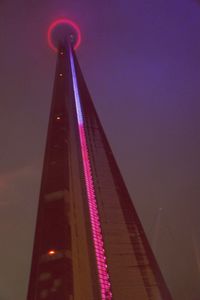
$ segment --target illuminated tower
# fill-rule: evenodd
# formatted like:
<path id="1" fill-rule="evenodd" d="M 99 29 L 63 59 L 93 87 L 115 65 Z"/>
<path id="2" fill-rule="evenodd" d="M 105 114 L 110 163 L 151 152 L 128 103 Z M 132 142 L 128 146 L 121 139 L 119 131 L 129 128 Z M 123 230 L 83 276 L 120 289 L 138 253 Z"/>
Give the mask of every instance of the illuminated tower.
<path id="1" fill-rule="evenodd" d="M 73 49 L 77 48 L 80 43 L 80 31 L 74 23 L 65 19 L 53 23 L 50 27 L 48 37 L 50 46 L 57 52 L 57 63 L 44 162 L 32 261 L 27 300 L 168 300 L 172 299 L 161 274 L 127 190 L 116 163 L 91 99 Z"/>

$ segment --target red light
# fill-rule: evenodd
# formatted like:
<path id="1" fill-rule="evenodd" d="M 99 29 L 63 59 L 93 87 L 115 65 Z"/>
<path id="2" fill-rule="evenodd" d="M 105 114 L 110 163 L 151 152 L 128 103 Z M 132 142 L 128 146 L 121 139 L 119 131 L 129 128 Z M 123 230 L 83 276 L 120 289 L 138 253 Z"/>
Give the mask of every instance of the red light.
<path id="1" fill-rule="evenodd" d="M 79 132 L 83 162 L 85 178 L 86 186 L 88 197 L 89 208 L 93 239 L 96 256 L 98 273 L 99 274 L 99 278 L 101 289 L 101 300 L 112 300 L 112 295 L 110 287 L 109 276 L 107 269 L 106 258 L 104 254 L 105 250 L 104 249 L 104 245 L 103 238 L 101 230 L 101 225 L 99 219 L 99 215 L 97 206 L 93 180 L 90 163 L 86 138 L 85 132 L 83 124 L 79 123 Z"/>
<path id="2" fill-rule="evenodd" d="M 64 75 L 61 73 L 58 75 L 61 77 Z"/>
<path id="3" fill-rule="evenodd" d="M 58 116 L 57 115 L 56 119 L 59 120 L 62 118 Z"/>
<path id="4" fill-rule="evenodd" d="M 70 20 L 65 18 L 61 19 L 59 19 L 53 22 L 49 27 L 47 36 L 48 40 L 48 43 L 50 47 L 53 51 L 58 52 L 58 50 L 53 43 L 52 38 L 52 32 L 56 27 L 57 26 L 62 24 L 66 24 L 71 26 L 76 31 L 77 35 L 77 40 L 75 46 L 74 44 L 74 49 L 76 49 L 80 46 L 81 40 L 81 32 L 79 26 L 77 24 Z M 63 52 L 61 52 L 61 55 L 63 55 Z"/>

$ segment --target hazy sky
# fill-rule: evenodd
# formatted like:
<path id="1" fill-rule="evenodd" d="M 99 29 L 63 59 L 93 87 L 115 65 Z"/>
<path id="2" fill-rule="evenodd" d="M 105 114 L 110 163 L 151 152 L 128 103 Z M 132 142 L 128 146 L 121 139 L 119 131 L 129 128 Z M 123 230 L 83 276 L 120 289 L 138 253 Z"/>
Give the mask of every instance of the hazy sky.
<path id="1" fill-rule="evenodd" d="M 58 17 L 68 17 L 80 24 L 83 42 L 77 53 L 81 66 L 97 109 L 140 217 L 172 294 L 175 300 L 200 300 L 200 116 L 200 1 L 190 0 L 68 0 L 1 0 L 0 5 L 0 93 L 1 97 L 0 122 L 0 261 L 0 300 L 25 300 L 30 263 L 42 164 L 56 58 L 47 45 L 46 34 L 49 24 Z"/>

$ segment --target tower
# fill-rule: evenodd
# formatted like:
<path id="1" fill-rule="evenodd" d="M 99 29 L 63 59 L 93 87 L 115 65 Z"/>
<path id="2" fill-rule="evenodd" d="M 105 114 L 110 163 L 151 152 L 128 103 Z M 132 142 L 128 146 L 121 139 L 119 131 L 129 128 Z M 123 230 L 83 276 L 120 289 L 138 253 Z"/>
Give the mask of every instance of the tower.
<path id="1" fill-rule="evenodd" d="M 62 19 L 52 24 L 49 30 L 49 43 L 52 48 L 57 51 L 57 62 L 44 161 L 32 261 L 27 300 L 125 300 L 168 300 L 172 299 L 159 269 L 121 175 L 88 91 L 73 48 L 77 48 L 80 42 L 80 31 L 74 23 L 66 19 Z"/>

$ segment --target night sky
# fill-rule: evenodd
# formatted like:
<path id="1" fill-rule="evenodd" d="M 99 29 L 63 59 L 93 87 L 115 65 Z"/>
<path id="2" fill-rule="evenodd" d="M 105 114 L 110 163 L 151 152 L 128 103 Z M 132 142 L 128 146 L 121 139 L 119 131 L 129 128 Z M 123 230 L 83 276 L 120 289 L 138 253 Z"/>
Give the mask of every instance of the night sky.
<path id="1" fill-rule="evenodd" d="M 29 273 L 34 230 L 46 134 L 55 68 L 56 56 L 47 46 L 46 34 L 49 24 L 59 17 L 67 17 L 77 22 L 82 30 L 82 45 L 76 52 L 96 107 L 137 210 L 171 292 L 175 300 L 200 300 L 200 294 L 200 113 L 200 1 L 190 0 L 68 0 L 28 0 L 1 0 L 0 5 L 0 94 L 1 98 L 0 121 L 0 276 L 0 300 L 25 300 Z"/>

